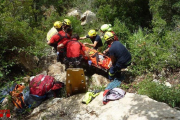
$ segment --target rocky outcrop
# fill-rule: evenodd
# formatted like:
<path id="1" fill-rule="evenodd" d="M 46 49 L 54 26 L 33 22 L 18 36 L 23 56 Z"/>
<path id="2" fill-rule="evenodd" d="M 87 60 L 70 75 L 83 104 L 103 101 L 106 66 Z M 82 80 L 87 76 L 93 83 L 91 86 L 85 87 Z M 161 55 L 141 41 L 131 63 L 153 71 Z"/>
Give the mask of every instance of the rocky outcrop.
<path id="1" fill-rule="evenodd" d="M 106 87 L 108 85 L 109 81 L 108 79 L 101 75 L 95 74 L 92 76 L 92 82 L 91 80 L 90 88 L 97 87 Z"/>
<path id="2" fill-rule="evenodd" d="M 92 23 L 95 19 L 96 21 L 96 14 L 88 10 L 86 11 L 82 14 L 80 19 L 81 21 L 81 25 L 85 25 L 89 23 Z"/>
<path id="3" fill-rule="evenodd" d="M 91 23 L 96 20 L 96 14 L 89 10 L 86 11 L 82 14 L 81 15 L 81 11 L 77 9 L 71 9 L 67 14 L 67 16 L 73 16 L 80 20 L 81 21 L 81 25 L 85 25 L 89 23 Z"/>
<path id="4" fill-rule="evenodd" d="M 119 100 L 113 101 L 111 101 L 105 105 L 103 105 L 103 92 L 102 92 L 87 105 L 82 103 L 82 100 L 85 94 L 80 94 L 76 95 L 66 98 L 56 98 L 48 100 L 44 102 L 39 106 L 33 110 L 31 114 L 24 119 L 35 120 L 44 120 L 48 119 L 55 120 L 59 119 L 62 120 L 92 120 L 90 119 L 99 120 L 180 120 L 180 111 L 177 111 L 177 110 L 170 107 L 166 104 L 164 103 L 158 102 L 146 96 L 132 93 L 126 93 L 125 97 Z M 54 77 L 56 81 L 60 81 L 65 83 L 66 79 L 66 73 L 64 64 L 62 64 L 58 62 L 56 62 L 56 55 L 52 56 L 48 56 L 40 59 L 40 61 L 39 66 L 43 66 L 43 63 L 46 67 L 43 68 L 47 68 L 44 74 L 46 74 Z M 90 87 L 88 88 L 93 88 L 94 86 L 101 87 L 105 87 L 109 83 L 108 79 L 100 75 L 96 74 L 95 74 L 91 76 L 91 80 Z M 28 81 L 29 77 L 28 76 L 24 78 L 24 81 Z"/>
<path id="5" fill-rule="evenodd" d="M 73 16 L 77 18 L 78 19 L 80 19 L 81 13 L 81 11 L 77 9 L 70 9 L 68 13 L 67 12 L 67 16 Z"/>
<path id="6" fill-rule="evenodd" d="M 49 66 L 48 69 L 48 75 L 53 76 L 54 77 L 56 81 L 64 82 L 65 83 L 66 82 L 66 78 L 65 65 L 60 63 L 61 62 L 56 62 L 56 63 Z"/>
<path id="7" fill-rule="evenodd" d="M 16 60 L 17 58 L 18 64 L 19 64 L 23 65 L 25 69 L 26 68 L 28 70 L 32 70 L 36 68 L 37 67 L 39 62 L 39 58 L 37 56 L 33 56 L 29 54 L 28 54 L 25 52 L 20 52 L 18 56 L 15 56 Z"/>
<path id="8" fill-rule="evenodd" d="M 81 103 L 83 98 L 84 94 L 75 95 L 68 98 L 55 98 L 52 100 L 47 101 L 42 104 L 38 107 L 34 109 L 32 113 L 28 117 L 27 119 L 32 120 L 40 120 L 49 119 L 54 120 L 58 119 L 67 120 L 120 120 L 179 120 L 180 118 L 180 111 L 178 111 L 168 106 L 167 104 L 155 101 L 146 96 L 136 94 L 132 93 L 126 93 L 125 97 L 119 100 L 113 101 L 111 101 L 105 105 L 103 105 L 102 100 L 103 96 L 103 92 L 101 92 L 92 102 L 87 105 Z"/>
<path id="9" fill-rule="evenodd" d="M 39 68 L 43 70 L 46 70 L 49 66 L 49 65 L 53 64 L 57 62 L 56 60 L 57 56 L 55 53 L 51 53 L 50 51 L 52 50 L 48 49 L 45 51 L 48 51 L 46 52 L 50 54 L 48 55 L 46 55 L 38 58 L 37 56 L 34 56 L 30 54 L 28 54 L 25 52 L 20 52 L 16 57 L 15 55 L 13 59 L 17 59 L 18 62 L 16 63 L 22 65 L 22 67 L 29 71 L 33 71 L 35 69 Z"/>

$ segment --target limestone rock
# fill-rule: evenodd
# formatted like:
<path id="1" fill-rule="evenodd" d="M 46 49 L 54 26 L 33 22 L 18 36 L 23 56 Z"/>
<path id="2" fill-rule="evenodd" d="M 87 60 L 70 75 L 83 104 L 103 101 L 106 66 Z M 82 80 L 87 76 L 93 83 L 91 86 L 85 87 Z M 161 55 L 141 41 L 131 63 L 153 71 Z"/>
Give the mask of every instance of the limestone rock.
<path id="1" fill-rule="evenodd" d="M 2 106 L 1 110 L 3 108 L 7 108 L 11 110 L 15 109 L 14 108 L 14 106 L 11 100 L 9 99 L 7 98 L 9 97 L 5 97 L 2 103 L 1 104 L 1 108 Z"/>
<path id="2" fill-rule="evenodd" d="M 70 12 L 67 13 L 67 16 L 73 16 L 77 18 L 78 19 L 80 19 L 81 14 L 80 10 L 76 9 L 72 9 L 68 11 Z"/>
<path id="3" fill-rule="evenodd" d="M 90 23 L 94 21 L 95 19 L 96 21 L 96 14 L 88 10 L 86 11 L 82 14 L 80 19 L 81 21 L 81 25 L 87 25 L 85 24 Z"/>
<path id="4" fill-rule="evenodd" d="M 92 81 L 91 88 L 92 86 L 101 87 L 106 87 L 109 82 L 109 80 L 103 76 L 102 75 L 94 74 L 92 77 Z"/>
<path id="5" fill-rule="evenodd" d="M 23 78 L 23 82 L 25 83 L 29 83 L 30 79 L 30 76 L 27 76 Z"/>
<path id="6" fill-rule="evenodd" d="M 170 87 L 171 89 L 172 85 L 168 82 L 163 83 L 168 87 Z"/>
<path id="7" fill-rule="evenodd" d="M 101 92 L 98 96 L 87 105 L 81 103 L 83 98 L 84 94 L 80 94 L 72 96 L 68 98 L 56 98 L 52 100 L 49 100 L 45 102 L 38 107 L 34 109 L 32 113 L 28 117 L 28 119 L 34 120 L 51 119 L 56 120 L 54 119 L 73 120 L 105 120 L 157 120 L 179 120 L 180 118 L 180 111 L 178 111 L 168 106 L 167 104 L 155 101 L 146 96 L 136 94 L 132 93 L 126 93 L 125 97 L 119 100 L 113 101 L 111 101 L 105 105 L 103 105 L 102 100 L 103 96 L 103 92 Z"/>
<path id="8" fill-rule="evenodd" d="M 33 70 L 33 69 L 37 68 L 39 62 L 39 58 L 37 56 L 33 56 L 29 54 L 28 54 L 25 52 L 20 52 L 18 56 L 17 61 L 18 61 L 20 65 L 21 64 L 28 70 Z"/>
<path id="9" fill-rule="evenodd" d="M 38 67 L 44 69 L 42 70 L 47 70 L 47 68 L 51 65 L 56 63 L 57 62 L 56 58 L 57 60 L 57 55 L 55 54 L 50 55 L 41 57 L 39 62 Z"/>
<path id="10" fill-rule="evenodd" d="M 65 65 L 60 63 L 61 62 L 57 62 L 57 63 L 50 65 L 48 69 L 48 75 L 49 75 L 55 78 L 56 81 L 64 82 L 65 83 L 66 78 Z"/>
<path id="11" fill-rule="evenodd" d="M 74 8 L 70 10 L 69 11 L 67 14 L 67 16 L 73 16 L 80 20 L 81 20 L 81 25 L 85 25 L 89 23 L 92 23 L 95 19 L 96 21 L 96 14 L 89 10 L 85 11 L 82 15 L 81 12 L 81 11 L 75 8 Z"/>

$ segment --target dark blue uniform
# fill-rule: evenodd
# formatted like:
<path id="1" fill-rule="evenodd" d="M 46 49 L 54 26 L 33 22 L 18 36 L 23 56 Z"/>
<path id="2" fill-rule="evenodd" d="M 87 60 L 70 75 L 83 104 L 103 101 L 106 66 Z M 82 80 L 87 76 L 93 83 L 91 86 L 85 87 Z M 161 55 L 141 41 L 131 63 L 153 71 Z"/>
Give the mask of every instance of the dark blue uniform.
<path id="1" fill-rule="evenodd" d="M 113 64 L 109 71 L 109 79 L 112 80 L 116 77 L 118 77 L 116 78 L 120 77 L 120 73 L 122 68 L 125 68 L 131 64 L 131 55 L 124 45 L 122 44 L 118 41 L 114 41 L 111 45 L 110 50 L 109 48 L 109 52 L 110 56 L 114 56 L 116 61 Z"/>
<path id="2" fill-rule="evenodd" d="M 99 35 L 97 35 L 92 38 L 89 37 L 89 35 L 87 35 L 86 38 L 90 38 L 90 39 L 92 42 L 93 44 L 95 40 L 96 42 L 97 40 L 97 45 L 93 48 L 97 50 L 99 47 L 103 46 L 102 40 L 101 39 Z"/>

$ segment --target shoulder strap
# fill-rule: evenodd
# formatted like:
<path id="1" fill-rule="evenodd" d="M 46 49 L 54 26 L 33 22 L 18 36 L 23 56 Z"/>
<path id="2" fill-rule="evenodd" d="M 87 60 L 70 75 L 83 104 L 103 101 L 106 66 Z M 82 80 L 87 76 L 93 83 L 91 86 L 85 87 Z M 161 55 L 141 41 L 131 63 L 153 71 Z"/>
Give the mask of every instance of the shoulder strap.
<path id="1" fill-rule="evenodd" d="M 57 35 L 61 38 L 59 40 L 63 39 L 62 38 L 61 34 L 58 33 Z M 59 42 L 59 41 L 58 40 L 58 42 Z"/>
<path id="2" fill-rule="evenodd" d="M 68 44 L 70 42 L 75 41 L 73 42 L 78 42 L 81 48 L 79 49 L 82 49 L 82 45 L 80 44 L 81 43 L 75 40 L 70 40 L 66 43 Z"/>
<path id="3" fill-rule="evenodd" d="M 14 101 L 16 105 L 20 108 L 26 108 L 26 104 L 25 103 L 22 99 L 21 97 L 23 97 L 22 93 L 21 92 L 19 97 L 16 98 L 21 101 L 20 105 L 21 104 L 20 106 L 16 101 L 17 100 L 12 97 L 13 103 Z"/>
<path id="4" fill-rule="evenodd" d="M 99 63 L 99 59 L 98 52 L 97 52 L 91 57 L 96 57 L 96 61 L 98 66 L 99 66 L 98 61 Z"/>
<path id="5" fill-rule="evenodd" d="M 60 38 L 57 43 L 58 43 L 64 38 L 68 38 L 67 35 L 67 33 L 65 33 L 65 36 L 62 36 L 62 35 L 58 33 L 59 34 L 57 34 Z"/>
<path id="6" fill-rule="evenodd" d="M 65 33 L 65 38 L 67 38 L 67 33 Z"/>

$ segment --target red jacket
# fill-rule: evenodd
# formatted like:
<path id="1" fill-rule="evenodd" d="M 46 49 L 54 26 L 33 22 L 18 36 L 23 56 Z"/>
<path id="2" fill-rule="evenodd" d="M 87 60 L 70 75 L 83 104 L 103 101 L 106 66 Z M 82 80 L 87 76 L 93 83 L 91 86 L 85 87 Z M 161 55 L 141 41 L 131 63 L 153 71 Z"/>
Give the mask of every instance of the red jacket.
<path id="1" fill-rule="evenodd" d="M 71 38 L 69 34 L 68 34 L 63 31 L 59 31 L 58 34 L 57 34 L 53 36 L 52 37 L 50 40 L 51 45 L 52 44 L 56 44 L 57 42 L 58 45 L 64 42 L 65 41 L 70 40 L 70 38 Z"/>
<path id="2" fill-rule="evenodd" d="M 71 39 L 73 40 L 68 40 L 63 42 L 62 44 L 67 48 L 67 52 L 66 56 L 69 58 L 73 58 L 81 56 L 80 55 L 81 50 L 85 51 L 85 48 L 83 44 L 77 41 L 77 39 Z"/>

